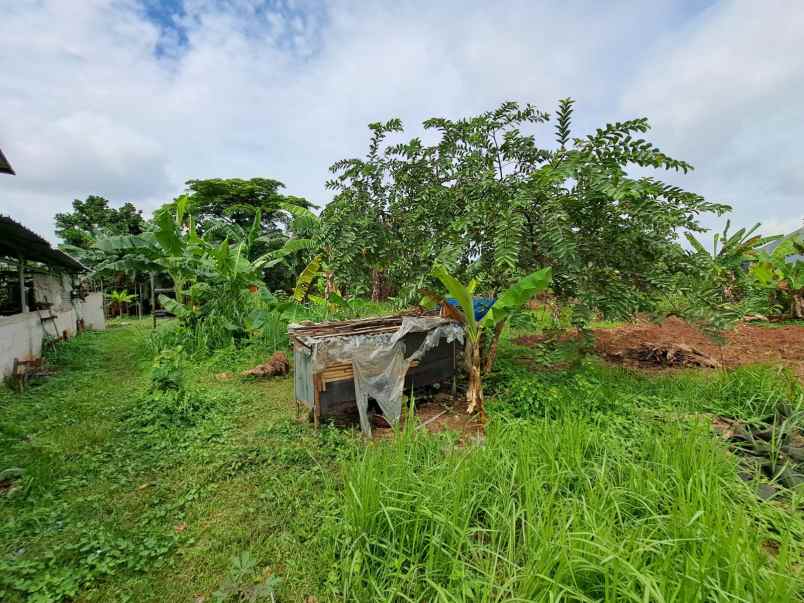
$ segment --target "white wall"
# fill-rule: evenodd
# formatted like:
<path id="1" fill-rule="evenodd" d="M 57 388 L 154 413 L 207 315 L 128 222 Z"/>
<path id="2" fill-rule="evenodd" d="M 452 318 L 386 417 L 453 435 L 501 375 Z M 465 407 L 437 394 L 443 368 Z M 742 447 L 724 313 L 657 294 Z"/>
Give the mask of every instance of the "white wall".
<path id="1" fill-rule="evenodd" d="M 75 308 L 72 303 L 54 302 L 53 313 L 57 318 L 44 324 L 40 320 L 39 314 L 35 311 L 4 317 L 0 317 L 0 375 L 7 376 L 11 374 L 15 358 L 22 360 L 36 358 L 41 354 L 44 326 L 50 336 L 54 335 L 54 321 L 59 336 L 66 330 L 69 337 L 75 335 L 77 319 L 84 319 L 86 329 L 104 330 L 105 326 L 102 292 L 90 293 L 84 301 L 80 302 L 76 299 Z"/>

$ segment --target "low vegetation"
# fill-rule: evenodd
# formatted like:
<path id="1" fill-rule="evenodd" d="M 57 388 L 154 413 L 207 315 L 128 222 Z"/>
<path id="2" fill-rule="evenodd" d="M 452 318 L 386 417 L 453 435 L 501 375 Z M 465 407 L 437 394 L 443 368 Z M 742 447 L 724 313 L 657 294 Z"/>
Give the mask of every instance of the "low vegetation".
<path id="1" fill-rule="evenodd" d="M 497 366 L 487 385 L 490 419 L 482 446 L 451 432 L 434 436 L 409 424 L 396 438 L 366 446 L 354 431 L 326 427 L 317 433 L 295 420 L 291 378 L 263 382 L 220 375 L 262 360 L 260 347 L 226 348 L 200 362 L 187 362 L 183 349 L 150 356 L 146 321 L 86 335 L 60 346 L 52 362 L 58 373 L 22 394 L 0 393 L 0 464 L 21 469 L 0 495 L 0 597 L 4 600 L 238 600 L 252 595 L 259 600 L 423 600 L 647 600 L 752 599 L 789 601 L 802 593 L 800 566 L 802 551 L 801 493 L 786 489 L 769 502 L 760 502 L 755 486 L 738 478 L 737 460 L 709 428 L 712 415 L 722 414 L 750 421 L 768 414 L 779 401 L 803 405 L 801 386 L 783 371 L 754 366 L 728 372 L 649 376 L 608 367 L 568 346 L 517 347 L 504 336 Z M 537 371 L 521 364 L 523 358 L 536 363 L 565 363 L 564 370 Z"/>

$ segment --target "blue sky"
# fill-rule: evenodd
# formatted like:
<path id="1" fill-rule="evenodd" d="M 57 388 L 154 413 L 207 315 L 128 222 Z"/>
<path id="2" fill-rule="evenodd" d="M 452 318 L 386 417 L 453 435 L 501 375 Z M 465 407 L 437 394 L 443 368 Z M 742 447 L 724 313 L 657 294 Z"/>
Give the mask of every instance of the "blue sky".
<path id="1" fill-rule="evenodd" d="M 510 98 L 553 112 L 560 97 L 576 98 L 575 135 L 614 121 L 646 115 L 654 126 L 648 137 L 667 153 L 696 165 L 692 175 L 665 177 L 710 199 L 734 205 L 734 224 L 765 223 L 765 231 L 793 230 L 804 218 L 804 171 L 800 142 L 804 136 L 804 3 L 795 0 L 762 2 L 537 2 L 521 0 L 495 3 L 460 0 L 391 2 L 216 0 L 81 0 L 18 0 L 6 7 L 0 25 L 0 56 L 5 70 L 0 85 L 0 144 L 19 175 L 0 179 L 0 208 L 52 239 L 52 214 L 67 209 L 74 198 L 99 193 L 118 203 L 132 201 L 149 211 L 179 193 L 190 178 L 267 176 L 284 181 L 288 193 L 306 196 L 322 206 L 331 196 L 324 186 L 332 162 L 366 153 L 367 123 L 400 116 L 412 137 L 420 133 L 419 123 L 430 116 L 462 117 L 487 110 Z M 720 227 L 723 220 L 706 219 L 707 226 Z"/>

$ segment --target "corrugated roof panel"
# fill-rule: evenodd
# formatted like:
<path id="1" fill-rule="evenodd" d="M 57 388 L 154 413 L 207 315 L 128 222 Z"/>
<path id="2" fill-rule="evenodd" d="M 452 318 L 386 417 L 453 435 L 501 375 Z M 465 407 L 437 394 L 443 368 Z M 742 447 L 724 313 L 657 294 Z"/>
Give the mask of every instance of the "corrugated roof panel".
<path id="1" fill-rule="evenodd" d="M 0 256 L 15 258 L 21 256 L 26 259 L 40 262 L 48 265 L 60 267 L 72 272 L 83 272 L 87 270 L 80 262 L 60 250 L 52 248 L 49 242 L 32 231 L 7 216 L 0 215 Z"/>

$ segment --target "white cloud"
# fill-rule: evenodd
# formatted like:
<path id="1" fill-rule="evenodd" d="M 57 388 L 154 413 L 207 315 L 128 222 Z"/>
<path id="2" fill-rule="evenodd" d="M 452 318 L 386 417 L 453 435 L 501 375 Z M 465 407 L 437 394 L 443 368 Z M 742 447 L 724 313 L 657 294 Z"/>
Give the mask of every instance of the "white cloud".
<path id="1" fill-rule="evenodd" d="M 116 202 L 133 201 L 150 210 L 179 192 L 185 180 L 198 177 L 265 176 L 285 181 L 288 191 L 323 203 L 330 197 L 324 186 L 331 162 L 366 152 L 367 122 L 400 116 L 414 135 L 421 120 L 434 115 L 457 117 L 489 109 L 504 99 L 530 101 L 551 112 L 558 97 L 577 97 L 577 122 L 580 132 L 611 120 L 647 114 L 657 126 L 651 138 L 664 149 L 696 164 L 697 172 L 681 184 L 735 205 L 735 224 L 770 218 L 782 223 L 800 219 L 802 208 L 796 196 L 803 188 L 796 148 L 804 129 L 797 114 L 804 103 L 804 45 L 794 33 L 802 28 L 804 5 L 737 3 L 694 14 L 676 2 L 546 6 L 524 1 L 501 4 L 458 2 L 275 4 L 269 10 L 255 0 L 184 0 L 184 14 L 176 19 L 185 37 L 148 19 L 143 6 L 133 0 L 50 1 L 16 1 L 0 21 L 0 55 L 5 69 L 0 85 L 0 143 L 19 175 L 0 179 L 0 207 L 50 237 L 53 213 L 67 209 L 73 198 L 102 193 Z"/>
<path id="2" fill-rule="evenodd" d="M 622 98 L 623 111 L 647 113 L 654 125 L 653 135 L 667 151 L 693 163 L 697 169 L 684 185 L 711 198 L 731 203 L 736 210 L 732 222 L 745 223 L 759 221 L 781 228 L 800 222 L 804 215 L 804 179 L 799 142 L 804 135 L 804 35 L 804 3 L 791 0 L 758 3 L 731 2 L 714 5 L 683 29 L 669 32 L 644 56 L 644 65 L 626 88 Z"/>

